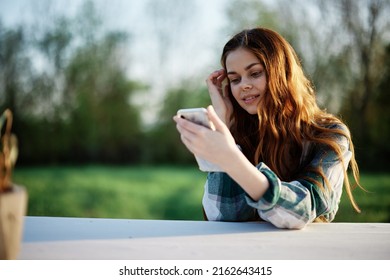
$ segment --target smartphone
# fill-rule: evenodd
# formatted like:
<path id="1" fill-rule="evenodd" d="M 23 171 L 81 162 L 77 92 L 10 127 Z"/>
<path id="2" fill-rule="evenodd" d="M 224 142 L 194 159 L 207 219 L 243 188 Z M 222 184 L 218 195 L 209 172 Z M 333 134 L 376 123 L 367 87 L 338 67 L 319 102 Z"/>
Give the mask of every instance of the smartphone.
<path id="1" fill-rule="evenodd" d="M 177 111 L 177 116 L 188 120 L 197 124 L 202 125 L 208 128 L 213 129 L 214 129 L 214 127 L 212 123 L 209 119 L 207 114 L 207 110 L 204 108 L 191 108 L 187 109 L 181 109 Z"/>
<path id="2" fill-rule="evenodd" d="M 181 109 L 177 111 L 177 116 L 206 127 L 210 129 L 215 130 L 213 123 L 209 120 L 207 112 L 208 111 L 204 108 L 192 108 L 188 109 Z M 200 170 L 206 172 L 217 172 L 222 171 L 220 167 L 197 156 L 195 156 L 195 158 L 198 164 Z"/>

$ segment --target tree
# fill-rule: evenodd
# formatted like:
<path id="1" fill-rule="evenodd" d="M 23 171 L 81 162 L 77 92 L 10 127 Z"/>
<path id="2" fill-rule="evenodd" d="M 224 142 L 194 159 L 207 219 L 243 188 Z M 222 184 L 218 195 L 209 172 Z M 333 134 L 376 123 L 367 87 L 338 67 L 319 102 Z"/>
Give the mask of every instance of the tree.
<path id="1" fill-rule="evenodd" d="M 91 1 L 87 1 L 75 18 L 62 16 L 54 17 L 52 21 L 47 21 L 33 32 L 27 32 L 28 27 L 22 26 L 17 30 L 6 31 L 0 27 L 1 36 L 0 41 L 0 77 L 5 98 L 0 97 L 1 103 L 17 112 L 15 116 L 16 124 L 21 126 L 20 131 L 16 131 L 21 142 L 19 163 L 51 163 L 104 161 L 105 162 L 137 162 L 141 156 L 141 121 L 138 108 L 133 103 L 134 94 L 144 87 L 128 77 L 129 58 L 124 51 L 127 47 L 128 34 L 123 32 L 107 32 L 102 29 L 102 21 Z M 23 118 L 17 119 L 23 112 Z"/>
<path id="2" fill-rule="evenodd" d="M 139 142 L 141 122 L 138 109 L 130 103 L 132 93 L 139 88 L 138 84 L 128 80 L 119 60 L 120 56 L 117 52 L 122 48 L 118 47 L 125 38 L 122 34 L 109 34 L 102 40 L 78 49 L 75 53 L 66 69 L 66 95 L 74 98 L 74 106 L 69 119 L 69 127 L 72 137 L 71 141 L 72 147 L 80 159 L 118 161 L 133 161 L 138 160 Z"/>
<path id="3" fill-rule="evenodd" d="M 390 2 L 383 0 L 357 1 L 346 0 L 340 1 L 326 2 L 330 7 L 330 11 L 336 12 L 339 16 L 338 20 L 340 31 L 347 40 L 346 45 L 348 51 L 344 56 L 348 58 L 347 69 L 350 81 L 345 88 L 347 95 L 342 107 L 341 112 L 350 126 L 352 133 L 355 137 L 355 144 L 358 150 L 358 157 L 362 166 L 369 167 L 376 166 L 378 159 L 373 157 L 373 154 L 383 158 L 383 153 L 379 152 L 377 144 L 374 136 L 376 128 L 372 121 L 372 112 L 382 107 L 376 101 L 380 92 L 378 88 L 384 76 L 388 76 L 389 69 L 385 64 L 387 60 L 386 55 L 385 48 L 388 43 L 390 33 L 389 30 L 390 22 L 387 16 L 390 8 Z M 385 118 L 380 117 L 374 122 L 382 122 Z"/>
<path id="4" fill-rule="evenodd" d="M 28 93 L 28 84 L 31 71 L 31 62 L 29 58 L 26 54 L 27 42 L 26 35 L 22 27 L 18 27 L 14 29 L 5 29 L 0 22 L 0 99 L 2 111 L 6 108 L 11 109 L 16 120 L 19 119 L 22 109 L 28 106 L 28 104 L 31 99 Z"/>
<path id="5" fill-rule="evenodd" d="M 226 27 L 226 33 L 231 33 L 235 34 L 243 29 L 252 28 L 256 26 L 262 26 L 270 28 L 277 29 L 281 26 L 277 19 L 277 15 L 273 8 L 266 4 L 262 1 L 256 0 L 228 0 L 225 6 L 225 11 L 228 19 L 228 23 Z"/>
<path id="6" fill-rule="evenodd" d="M 144 109 L 150 114 L 154 120 L 160 117 L 155 113 L 158 112 L 163 99 L 169 89 L 180 85 L 179 78 L 172 79 L 173 75 L 178 76 L 178 72 L 175 68 L 175 62 L 180 59 L 184 59 L 184 44 L 188 44 L 187 39 L 191 30 L 190 24 L 195 22 L 194 15 L 195 8 L 194 3 L 190 1 L 172 0 L 149 0 L 146 5 L 146 9 L 145 14 L 150 23 L 143 33 L 150 34 L 154 34 L 146 39 L 151 43 L 146 44 L 150 48 L 149 59 L 153 61 L 152 67 L 150 70 L 151 87 L 146 100 L 147 105 Z M 187 69 L 179 69 L 183 72 Z"/>
<path id="7" fill-rule="evenodd" d="M 31 149 L 26 149 L 26 146 L 34 143 L 34 139 L 30 136 L 38 131 L 34 127 L 35 119 L 30 115 L 35 111 L 38 97 L 34 96 L 33 87 L 32 85 L 37 78 L 33 71 L 32 60 L 27 53 L 30 46 L 28 34 L 22 26 L 18 26 L 12 29 L 7 29 L 0 24 L 0 108 L 2 113 L 8 107 L 13 113 L 13 129 L 15 134 L 18 135 L 19 143 L 20 155 L 18 159 L 18 163 L 23 162 L 31 153 Z"/>
<path id="8" fill-rule="evenodd" d="M 162 104 L 162 106 L 158 114 L 159 118 L 158 120 L 147 134 L 149 152 L 146 156 L 148 161 L 160 163 L 194 163 L 194 157 L 184 146 L 181 142 L 180 137 L 172 118 L 180 108 L 205 107 L 210 104 L 210 100 L 206 86 L 202 85 L 198 86 L 196 82 L 183 81 L 181 85 L 168 91 Z"/>
<path id="9" fill-rule="evenodd" d="M 378 87 L 388 69 L 385 65 L 385 47 L 389 42 L 390 22 L 387 16 L 390 6 L 390 2 L 385 0 L 341 0 L 327 1 L 319 0 L 309 3 L 297 0 L 291 0 L 287 6 L 286 1 L 280 0 L 264 9 L 264 2 L 253 0 L 239 1 L 231 0 L 232 5 L 228 5 L 229 25 L 245 27 L 246 24 L 251 27 L 260 25 L 274 29 L 283 35 L 292 45 L 302 60 L 303 67 L 315 85 L 319 104 L 332 113 L 341 115 L 351 129 L 357 151 L 357 157 L 363 167 L 372 166 L 379 158 L 374 159 L 373 154 L 384 160 L 384 155 L 378 151 L 378 142 L 374 141 L 373 135 L 376 129 L 372 121 L 374 114 L 379 104 L 375 102 L 380 91 Z M 379 117 L 376 122 L 382 122 L 386 117 Z M 251 15 L 245 19 L 239 15 Z M 237 9 L 242 12 L 236 14 Z"/>
<path id="10" fill-rule="evenodd" d="M 382 67 L 383 74 L 380 79 L 378 86 L 374 88 L 374 93 L 372 99 L 367 106 L 366 121 L 368 129 L 364 130 L 367 136 L 366 145 L 358 152 L 366 151 L 360 158 L 368 169 L 367 165 L 371 165 L 370 168 L 374 168 L 376 171 L 380 170 L 389 171 L 390 163 L 390 147 L 389 143 L 390 137 L 390 96 L 389 92 L 390 84 L 390 45 L 388 43 L 383 61 L 383 69 Z"/>
<path id="11" fill-rule="evenodd" d="M 69 118 L 66 120 L 67 130 L 71 136 L 70 140 L 73 157 L 78 161 L 133 162 L 139 161 L 141 144 L 139 140 L 141 136 L 141 121 L 138 108 L 131 103 L 131 99 L 135 92 L 142 87 L 139 83 L 132 81 L 127 77 L 126 72 L 128 58 L 123 51 L 129 35 L 123 32 L 110 32 L 102 33 L 100 29 L 100 18 L 96 13 L 91 2 L 86 3 L 76 21 L 79 25 L 78 39 L 81 43 L 72 54 L 64 70 L 65 84 L 63 91 L 63 96 L 71 101 Z"/>

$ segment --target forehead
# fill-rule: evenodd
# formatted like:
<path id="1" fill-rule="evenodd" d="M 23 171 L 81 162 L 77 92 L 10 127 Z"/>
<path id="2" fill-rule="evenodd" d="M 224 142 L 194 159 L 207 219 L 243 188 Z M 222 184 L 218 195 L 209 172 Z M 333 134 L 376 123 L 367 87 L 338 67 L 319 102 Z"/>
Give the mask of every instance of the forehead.
<path id="1" fill-rule="evenodd" d="M 256 55 L 249 50 L 244 48 L 239 48 L 233 51 L 232 51 L 227 55 L 226 60 L 226 67 L 228 72 L 231 71 L 236 71 L 244 69 L 249 65 L 253 64 L 254 63 L 258 63 L 262 64 L 260 60 L 256 57 Z"/>

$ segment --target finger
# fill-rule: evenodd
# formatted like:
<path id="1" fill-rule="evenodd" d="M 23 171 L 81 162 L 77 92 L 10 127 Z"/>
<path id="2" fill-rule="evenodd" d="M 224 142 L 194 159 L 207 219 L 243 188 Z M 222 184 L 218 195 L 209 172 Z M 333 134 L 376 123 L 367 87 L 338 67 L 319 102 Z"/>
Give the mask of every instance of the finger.
<path id="1" fill-rule="evenodd" d="M 206 81 L 209 92 L 209 93 L 212 97 L 213 95 L 218 96 L 222 96 L 223 98 L 224 94 L 223 89 L 222 82 L 218 81 L 214 81 L 208 80 Z"/>
<path id="2" fill-rule="evenodd" d="M 180 139 L 182 142 L 186 147 L 192 154 L 195 154 L 196 149 L 196 145 L 198 142 L 198 134 L 193 132 L 188 129 L 188 127 L 199 127 L 200 130 L 204 129 L 208 130 L 210 129 L 203 128 L 205 127 L 193 123 L 187 120 L 181 118 L 176 115 L 173 118 L 176 123 L 176 127 L 180 134 Z"/>
<path id="3" fill-rule="evenodd" d="M 218 86 L 218 87 L 221 91 L 222 93 L 222 85 L 227 76 L 226 75 L 224 70 L 220 70 L 219 73 L 219 74 L 214 80 L 216 86 Z"/>
<path id="4" fill-rule="evenodd" d="M 224 70 L 222 70 L 221 73 L 217 78 L 217 82 L 221 85 L 224 80 L 225 80 L 226 76 L 226 74 Z"/>
<path id="5" fill-rule="evenodd" d="M 215 126 L 215 130 L 220 132 L 225 133 L 229 130 L 228 129 L 222 120 L 219 118 L 212 105 L 211 105 L 207 107 L 208 113 L 208 115 L 211 121 L 214 125 Z"/>
<path id="6" fill-rule="evenodd" d="M 220 69 L 216 70 L 210 74 L 210 77 L 217 77 L 225 73 L 225 70 L 223 69 Z"/>
<path id="7" fill-rule="evenodd" d="M 201 125 L 195 123 L 183 118 L 177 117 L 179 116 L 174 116 L 174 119 L 177 124 L 177 129 L 178 127 L 179 132 L 183 133 L 183 131 L 187 131 L 191 133 L 192 134 L 198 134 L 203 133 L 209 129 Z"/>
<path id="8" fill-rule="evenodd" d="M 183 122 L 187 121 L 186 120 L 181 118 L 176 115 L 173 118 L 173 119 L 176 123 L 176 128 L 181 135 L 182 137 L 184 133 L 185 134 L 186 134 L 186 130 L 183 125 Z"/>
<path id="9" fill-rule="evenodd" d="M 196 135 L 195 135 L 189 131 L 184 129 L 179 125 L 177 125 L 177 130 L 178 130 L 180 134 L 180 138 L 181 140 L 190 151 L 191 149 L 191 148 L 194 137 L 196 137 Z"/>
<path id="10" fill-rule="evenodd" d="M 222 76 L 226 74 L 223 73 L 225 73 L 224 69 L 220 69 L 218 70 L 217 70 L 211 73 L 206 80 L 209 85 L 209 83 L 216 84 L 218 82 L 218 78 L 222 75 Z"/>
<path id="11" fill-rule="evenodd" d="M 180 138 L 182 142 L 190 152 L 194 154 L 194 151 L 192 147 L 191 141 L 182 134 L 181 134 Z"/>

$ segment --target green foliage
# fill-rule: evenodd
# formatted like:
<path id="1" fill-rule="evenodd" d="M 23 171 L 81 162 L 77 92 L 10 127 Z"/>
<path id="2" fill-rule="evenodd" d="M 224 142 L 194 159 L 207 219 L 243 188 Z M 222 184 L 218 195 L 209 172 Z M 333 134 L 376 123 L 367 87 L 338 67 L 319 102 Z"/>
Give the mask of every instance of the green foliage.
<path id="1" fill-rule="evenodd" d="M 389 21 L 387 14 L 390 8 L 390 1 L 354 1 L 350 0 L 342 1 L 316 1 L 316 3 L 304 3 L 292 0 L 286 6 L 286 1 L 275 1 L 272 5 L 256 0 L 247 0 L 243 1 L 231 0 L 227 4 L 228 26 L 233 30 L 261 26 L 273 29 L 282 34 L 293 47 L 301 59 L 305 71 L 314 84 L 320 106 L 330 112 L 341 116 L 350 128 L 355 146 L 356 157 L 362 170 L 389 170 L 390 164 L 390 125 L 388 92 L 389 70 L 389 48 L 385 50 L 389 43 L 388 31 Z M 235 12 L 240 9 L 240 13 Z"/>
<path id="2" fill-rule="evenodd" d="M 124 38 L 118 34 L 108 34 L 102 41 L 87 46 L 78 50 L 70 61 L 69 65 L 66 70 L 67 90 L 66 95 L 74 98 L 74 108 L 70 111 L 69 122 L 72 150 L 76 151 L 78 156 L 77 161 L 86 160 L 126 161 L 133 161 L 138 160 L 138 155 L 132 151 L 139 150 L 139 142 L 141 122 L 138 109 L 130 103 L 131 94 L 140 86 L 127 79 L 124 72 L 120 67 L 118 59 L 116 59 L 116 49 Z"/>
<path id="3" fill-rule="evenodd" d="M 15 182 L 22 185 L 28 186 L 29 194 L 29 202 L 28 215 L 37 216 L 57 216 L 146 219 L 202 219 L 201 197 L 206 174 L 199 172 L 195 167 L 133 167 L 127 166 L 121 167 L 85 166 L 83 167 L 64 167 L 20 168 L 15 173 Z"/>
<path id="4" fill-rule="evenodd" d="M 191 85 L 191 83 L 184 83 L 183 85 L 175 89 L 168 91 L 165 99 L 162 105 L 158 120 L 151 130 L 147 134 L 148 148 L 146 156 L 148 162 L 167 163 L 182 163 L 186 164 L 195 162 L 193 156 L 182 144 L 174 122 L 172 118 L 180 108 L 206 107 L 210 104 L 210 100 L 207 89 L 206 87 L 196 87 Z"/>
<path id="5" fill-rule="evenodd" d="M 390 164 L 390 147 L 389 143 L 390 135 L 390 97 L 389 93 L 390 81 L 390 44 L 388 44 L 383 57 L 382 68 L 383 74 L 374 90 L 372 98 L 364 100 L 366 109 L 364 115 L 362 110 L 357 110 L 353 105 L 356 101 L 355 95 L 359 94 L 358 89 L 353 89 L 343 105 L 341 113 L 349 126 L 353 135 L 357 153 L 357 158 L 360 165 L 366 170 L 389 170 Z"/>
<path id="6" fill-rule="evenodd" d="M 26 83 L 30 81 L 31 61 L 26 53 L 27 47 L 27 38 L 25 30 L 19 27 L 14 29 L 7 29 L 2 26 L 0 21 L 0 108 L 2 113 L 7 107 L 13 112 L 16 121 L 18 120 L 17 115 L 22 108 L 30 108 L 31 97 L 29 99 Z"/>
<path id="7" fill-rule="evenodd" d="M 365 190 L 359 189 L 355 189 L 353 193 L 359 206 L 363 212 L 357 214 L 352 207 L 346 194 L 346 193 L 343 194 L 339 211 L 335 219 L 336 222 L 383 222 L 390 223 L 390 194 L 389 190 L 390 186 L 390 173 L 363 173 L 361 176 L 361 183 Z"/>
<path id="8" fill-rule="evenodd" d="M 53 167 L 17 168 L 14 173 L 14 179 L 15 183 L 26 186 L 29 192 L 29 202 L 28 215 L 35 216 L 60 216 L 143 219 L 170 219 L 203 220 L 201 202 L 206 174 L 200 171 L 194 166 L 181 167 L 167 166 L 110 166 L 79 166 L 74 167 Z M 390 175 L 385 173 L 364 173 L 361 180 L 368 193 L 357 188 L 353 193 L 362 211 L 359 215 L 354 211 L 346 195 L 343 194 L 340 208 L 335 221 L 340 222 L 390 222 Z"/>
<path id="9" fill-rule="evenodd" d="M 0 98 L 0 108 L 7 107 L 14 111 L 15 119 L 15 132 L 20 138 L 20 164 L 33 163 L 84 162 L 98 161 L 103 162 L 124 162 L 129 163 L 139 161 L 141 157 L 141 121 L 139 109 L 132 102 L 135 92 L 146 88 L 138 82 L 130 80 L 127 76 L 127 64 L 123 57 L 123 50 L 127 44 L 128 34 L 116 31 L 108 32 L 102 31 L 102 22 L 91 1 L 88 1 L 75 18 L 59 17 L 31 37 L 26 37 L 25 28 L 21 27 L 15 30 L 0 30 L 0 46 L 0 70 L 1 93 L 5 92 L 5 99 Z M 33 52 L 38 53 L 44 67 L 39 70 L 33 65 L 34 59 L 27 54 Z"/>
<path id="10" fill-rule="evenodd" d="M 193 157 L 181 143 L 172 118 L 179 108 L 207 106 L 210 102 L 206 88 L 202 82 L 205 77 L 191 81 L 175 81 L 179 86 L 167 89 L 160 104 L 157 121 L 145 130 L 141 118 L 142 108 L 135 105 L 136 94 L 149 86 L 133 80 L 128 75 L 132 63 L 127 51 L 132 34 L 117 31 L 107 31 L 93 1 L 86 1 L 74 17 L 63 16 L 47 17 L 48 21 L 36 28 L 21 26 L 6 28 L 0 23 L 0 111 L 10 108 L 14 114 L 14 131 L 20 142 L 19 164 L 53 164 L 76 163 L 194 163 Z M 231 35 L 239 30 L 259 25 L 274 29 L 284 35 L 297 51 L 309 76 L 314 82 L 321 106 L 342 116 L 351 129 L 356 149 L 356 156 L 362 169 L 390 169 L 389 93 L 389 46 L 385 52 L 384 47 L 389 45 L 386 35 L 388 1 L 370 1 L 364 6 L 361 1 L 347 1 L 356 12 L 352 13 L 336 1 L 323 1 L 303 4 L 299 1 L 275 1 L 271 4 L 257 0 L 230 0 L 224 7 L 228 21 L 224 33 Z M 153 5 L 152 13 L 160 16 L 150 21 L 156 24 L 156 37 L 160 42 L 156 72 L 164 79 L 171 74 L 167 71 L 175 40 L 168 36 L 178 36 L 171 27 L 179 21 L 183 15 L 167 20 L 170 10 L 168 6 Z M 321 24 L 317 24 L 312 14 L 317 14 Z M 214 49 L 220 49 L 224 41 Z"/>
<path id="11" fill-rule="evenodd" d="M 246 28 L 252 28 L 256 26 L 264 26 L 270 28 L 278 28 L 280 25 L 277 20 L 277 13 L 271 9 L 265 4 L 261 1 L 255 0 L 229 0 L 225 8 L 227 16 L 229 20 L 229 30 L 231 30 L 235 33 L 240 31 Z"/>

